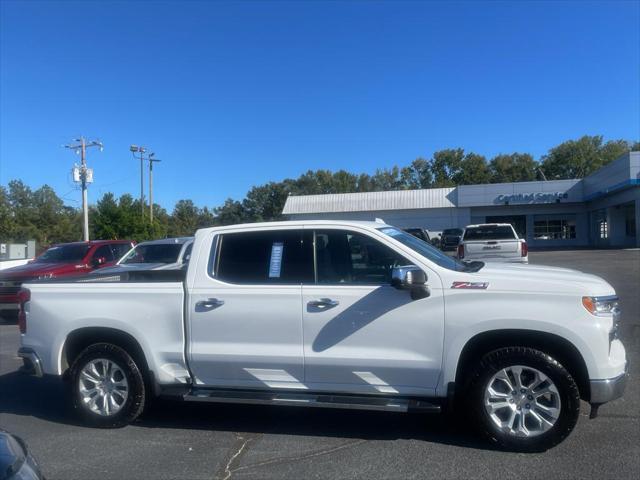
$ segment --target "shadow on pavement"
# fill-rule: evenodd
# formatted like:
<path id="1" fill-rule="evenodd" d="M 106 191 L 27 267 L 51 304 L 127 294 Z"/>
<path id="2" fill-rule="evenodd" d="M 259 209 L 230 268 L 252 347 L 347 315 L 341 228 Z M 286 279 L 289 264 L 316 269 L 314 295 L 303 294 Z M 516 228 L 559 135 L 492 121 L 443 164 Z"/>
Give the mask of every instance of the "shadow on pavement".
<path id="1" fill-rule="evenodd" d="M 474 435 L 451 416 L 434 414 L 405 414 L 351 410 L 223 404 L 192 403 L 167 399 L 157 399 L 150 404 L 141 418 L 136 421 L 135 426 L 145 428 L 180 429 L 190 429 L 282 435 L 294 435 L 379 440 L 413 439 L 442 444 L 489 450 L 494 450 L 493 446 Z M 31 416 L 47 421 L 74 426 L 81 426 L 67 400 L 65 384 L 55 378 L 38 379 L 16 372 L 0 375 L 0 414 Z"/>

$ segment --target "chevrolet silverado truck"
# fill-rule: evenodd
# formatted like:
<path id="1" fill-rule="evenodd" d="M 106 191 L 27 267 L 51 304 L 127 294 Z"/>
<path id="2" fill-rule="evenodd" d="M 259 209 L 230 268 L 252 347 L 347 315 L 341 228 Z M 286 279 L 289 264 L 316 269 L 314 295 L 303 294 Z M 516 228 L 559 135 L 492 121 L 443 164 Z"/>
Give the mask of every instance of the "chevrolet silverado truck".
<path id="1" fill-rule="evenodd" d="M 197 231 L 188 269 L 184 271 L 142 271 L 28 283 L 21 292 L 19 321 L 24 369 L 38 376 L 53 375 L 66 380 L 75 409 L 90 426 L 119 427 L 139 417 L 148 399 L 165 394 L 189 401 L 329 407 L 410 412 L 451 411 L 468 419 L 491 440 L 510 450 L 535 451 L 549 448 L 564 439 L 574 429 L 580 410 L 580 398 L 592 403 L 592 417 L 599 405 L 622 396 L 626 380 L 626 352 L 618 336 L 619 311 L 615 290 L 600 277 L 561 268 L 460 262 L 394 226 L 373 222 L 313 221 L 263 223 L 209 228 Z"/>
<path id="2" fill-rule="evenodd" d="M 528 246 L 524 239 L 519 238 L 512 224 L 490 224 L 470 225 L 465 228 L 457 248 L 458 259 L 473 260 L 480 260 L 488 262 L 528 263 Z"/>

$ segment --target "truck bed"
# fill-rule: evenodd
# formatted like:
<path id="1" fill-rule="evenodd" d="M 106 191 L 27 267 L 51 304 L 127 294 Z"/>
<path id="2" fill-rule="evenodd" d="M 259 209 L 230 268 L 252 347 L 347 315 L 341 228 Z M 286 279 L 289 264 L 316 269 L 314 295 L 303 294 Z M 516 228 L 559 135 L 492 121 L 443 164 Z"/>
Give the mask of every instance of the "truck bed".
<path id="1" fill-rule="evenodd" d="M 90 328 L 114 329 L 128 333 L 139 342 L 152 372 L 159 383 L 180 383 L 188 378 L 184 349 L 185 344 L 184 305 L 184 271 L 134 271 L 125 273 L 62 278 L 25 283 L 24 287 L 31 290 L 32 299 L 27 310 L 26 332 L 23 336 L 23 346 L 40 352 L 44 374 L 60 375 L 66 362 L 63 349 L 65 339 L 71 334 Z"/>

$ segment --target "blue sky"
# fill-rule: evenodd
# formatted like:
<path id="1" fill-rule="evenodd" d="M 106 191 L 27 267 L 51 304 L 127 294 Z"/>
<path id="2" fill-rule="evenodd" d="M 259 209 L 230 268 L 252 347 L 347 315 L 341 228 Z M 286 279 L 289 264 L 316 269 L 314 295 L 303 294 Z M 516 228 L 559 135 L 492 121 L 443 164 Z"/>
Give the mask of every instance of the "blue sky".
<path id="1" fill-rule="evenodd" d="M 252 185 L 298 175 L 309 169 L 345 169 L 355 172 L 368 172 L 425 157 L 442 148 L 460 147 L 489 156 L 502 152 L 527 151 L 538 157 L 559 142 L 586 134 L 601 134 L 608 138 L 640 138 L 640 2 L 631 2 L 242 2 L 45 2 L 0 1 L 0 184 L 17 177 L 35 188 L 47 182 L 71 205 L 77 206 L 81 197 L 70 180 L 70 169 L 77 157 L 60 146 L 81 135 L 103 140 L 105 151 L 90 150 L 88 161 L 95 170 L 95 183 L 88 192 L 93 203 L 104 192 L 139 194 L 139 166 L 127 149 L 131 143 L 150 146 L 163 161 L 154 171 L 154 199 L 170 210 L 177 199 L 192 198 L 198 205 L 216 206 L 229 197 L 240 199 Z"/>

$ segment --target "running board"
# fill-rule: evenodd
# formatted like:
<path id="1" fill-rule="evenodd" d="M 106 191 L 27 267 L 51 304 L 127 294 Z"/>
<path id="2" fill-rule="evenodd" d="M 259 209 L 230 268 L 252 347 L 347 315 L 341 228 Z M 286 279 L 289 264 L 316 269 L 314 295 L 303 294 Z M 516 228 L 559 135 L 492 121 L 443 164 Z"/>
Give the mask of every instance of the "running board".
<path id="1" fill-rule="evenodd" d="M 405 412 L 411 411 L 429 413 L 440 413 L 441 406 L 423 399 L 411 398 L 399 398 L 380 396 L 364 396 L 290 392 L 279 392 L 236 390 L 206 389 L 194 389 L 183 397 L 185 401 L 228 403 L 272 405 L 333 408 Z"/>

